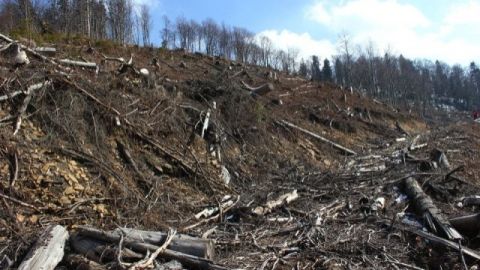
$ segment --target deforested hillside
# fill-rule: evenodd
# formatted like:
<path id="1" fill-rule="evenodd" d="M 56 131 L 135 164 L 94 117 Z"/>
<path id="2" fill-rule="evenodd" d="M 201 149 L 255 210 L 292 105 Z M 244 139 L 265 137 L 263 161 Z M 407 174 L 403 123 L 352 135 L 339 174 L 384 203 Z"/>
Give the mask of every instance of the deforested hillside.
<path id="1" fill-rule="evenodd" d="M 475 162 L 478 158 L 478 124 L 468 120 L 458 121 L 454 126 L 428 125 L 419 117 L 365 96 L 356 89 L 344 89 L 333 84 L 313 82 L 271 69 L 181 50 L 150 49 L 104 43 L 78 42 L 31 47 L 2 35 L 0 47 L 0 268 L 40 269 L 284 269 L 451 268 L 474 264 L 480 257 L 473 240 L 478 229 L 466 218 L 454 218 L 472 213 L 478 202 L 478 175 Z"/>

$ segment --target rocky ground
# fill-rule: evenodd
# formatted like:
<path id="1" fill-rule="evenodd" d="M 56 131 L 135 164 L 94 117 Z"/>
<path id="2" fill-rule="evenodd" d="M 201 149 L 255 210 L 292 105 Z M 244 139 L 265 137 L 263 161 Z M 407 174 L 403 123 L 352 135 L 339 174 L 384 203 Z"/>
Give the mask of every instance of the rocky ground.
<path id="1" fill-rule="evenodd" d="M 129 47 L 113 47 L 79 41 L 75 43 L 57 44 L 54 56 L 27 50 L 30 64 L 17 66 L 4 53 L 0 61 L 0 268 L 18 268 L 43 231 L 51 225 L 63 225 L 71 236 L 84 233 L 85 225 L 101 230 L 125 228 L 167 232 L 172 227 L 179 233 L 212 241 L 215 255 L 207 255 L 208 265 L 199 268 L 288 269 L 459 269 L 476 266 L 477 227 L 465 226 L 449 219 L 474 213 L 478 206 L 463 198 L 479 194 L 479 168 L 480 125 L 459 114 L 448 125 L 431 118 L 427 123 L 417 116 L 328 83 L 316 83 L 261 67 L 247 66 L 221 58 L 175 51 Z M 56 269 L 122 269 L 139 260 L 146 254 L 130 246 L 127 234 L 125 246 L 142 255 L 129 257 L 119 241 L 107 241 L 115 256 L 103 256 L 105 249 L 95 249 L 97 257 L 83 252 L 75 244 L 75 238 L 70 237 L 64 248 L 65 255 Z M 418 203 L 419 197 L 406 196 L 409 186 L 407 179 L 414 179 L 444 218 L 438 223 L 435 213 Z M 162 269 L 195 268 L 187 265 L 160 265 L 172 259 L 161 252 L 156 261 L 147 266 Z M 441 233 L 445 224 L 453 226 L 464 237 L 460 240 Z M 61 59 L 94 64 L 80 66 Z M 118 259 L 119 249 L 125 260 Z M 436 225 L 428 224 L 432 216 Z M 2 46 L 10 44 L 3 38 Z M 209 209 L 205 215 L 195 215 Z"/>

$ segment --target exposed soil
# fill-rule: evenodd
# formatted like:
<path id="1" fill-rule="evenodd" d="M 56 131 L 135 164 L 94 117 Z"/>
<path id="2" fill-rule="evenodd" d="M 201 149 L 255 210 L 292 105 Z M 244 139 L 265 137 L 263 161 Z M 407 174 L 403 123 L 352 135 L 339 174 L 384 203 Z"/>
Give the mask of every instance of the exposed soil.
<path id="1" fill-rule="evenodd" d="M 462 267 L 459 252 L 434 245 L 404 228 L 409 227 L 397 213 L 404 213 L 423 225 L 422 216 L 411 213 L 407 201 L 400 201 L 402 179 L 414 175 L 439 208 L 450 218 L 474 212 L 475 208 L 460 208 L 458 202 L 464 196 L 478 194 L 480 171 L 477 165 L 480 155 L 480 125 L 458 115 L 459 122 L 443 125 L 436 120 L 426 123 L 416 116 L 327 83 L 315 83 L 277 72 L 277 81 L 272 78 L 273 71 L 260 67 L 246 66 L 223 59 L 176 51 L 119 47 L 114 50 L 104 50 L 83 45 L 57 45 L 58 54 L 54 57 L 89 61 L 99 63 L 99 72 L 72 67 L 69 71 L 31 57 L 31 65 L 16 68 L 0 57 L 0 97 L 47 80 L 52 83 L 34 92 L 18 133 L 13 135 L 25 94 L 0 101 L 0 191 L 3 196 L 0 203 L 0 269 L 8 256 L 16 268 L 43 229 L 50 224 L 65 225 L 72 232 L 77 225 L 89 225 L 104 229 L 127 227 L 166 232 L 171 227 L 189 235 L 214 239 L 216 244 L 215 263 L 232 268 L 259 269 L 402 269 L 406 268 L 453 269 Z M 452 167 L 425 170 L 420 163 L 403 162 L 400 150 L 408 148 L 416 134 L 421 134 L 418 144 L 427 143 L 426 147 L 410 152 L 418 159 L 430 160 L 430 153 L 435 147 L 445 152 Z M 216 206 L 225 195 L 241 196 L 239 202 L 229 211 L 190 229 L 184 229 L 199 222 L 193 216 L 208 206 Z M 293 190 L 298 190 L 299 199 L 264 216 L 253 216 L 250 209 Z M 130 70 L 120 75 L 117 62 L 103 61 L 102 53 L 112 57 L 132 57 L 136 69 L 147 68 L 151 76 L 147 79 Z M 282 119 L 355 151 L 358 155 L 350 156 L 317 139 L 282 124 Z M 263 96 L 252 96 L 242 83 L 254 86 L 272 82 L 274 90 Z M 463 164 L 465 170 L 454 173 L 465 182 L 446 179 L 445 174 Z M 209 127 L 201 138 L 205 116 L 209 110 L 211 114 Z M 209 147 L 220 145 L 221 159 L 210 154 Z M 224 169 L 228 169 L 231 179 L 227 185 L 221 176 Z M 475 238 L 469 238 L 463 245 L 476 248 Z M 386 200 L 382 207 L 371 207 L 378 198 Z M 386 167 L 377 171 L 361 171 L 381 164 Z M 64 260 L 57 269 L 71 269 Z M 150 64 L 153 58 L 159 59 L 159 67 Z M 477 262 L 466 256 L 468 267 Z M 67 245 L 67 253 L 75 252 Z M 399 130 L 397 123 L 409 136 Z"/>

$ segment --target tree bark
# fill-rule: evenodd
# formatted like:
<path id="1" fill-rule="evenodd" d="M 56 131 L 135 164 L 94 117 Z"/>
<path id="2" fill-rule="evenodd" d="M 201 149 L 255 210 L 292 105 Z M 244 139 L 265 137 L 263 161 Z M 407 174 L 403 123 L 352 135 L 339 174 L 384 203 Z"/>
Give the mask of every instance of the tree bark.
<path id="1" fill-rule="evenodd" d="M 277 208 L 285 204 L 289 204 L 291 202 L 299 198 L 297 191 L 297 190 L 292 191 L 292 192 L 284 194 L 278 197 L 277 199 L 269 201 L 264 205 L 263 206 L 259 206 L 253 209 L 252 212 L 256 215 L 262 216 L 267 214 L 271 212 L 276 208 Z"/>
<path id="2" fill-rule="evenodd" d="M 64 249 L 65 243 L 68 238 L 68 233 L 64 227 L 59 225 L 55 225 L 47 228 L 44 232 L 39 238 L 35 244 L 31 249 L 24 260 L 19 267 L 18 270 L 53 270 L 63 258 L 64 254 Z"/>
<path id="3" fill-rule="evenodd" d="M 188 252 L 192 248 L 187 245 L 191 245 L 199 240 L 185 239 L 180 239 L 177 237 L 169 246 L 169 248 L 162 252 L 159 256 L 164 258 L 177 260 L 183 264 L 183 265 L 197 269 L 202 269 L 225 270 L 226 268 L 213 264 L 209 259 L 203 258 L 189 254 L 186 254 L 179 251 L 172 250 L 173 248 L 180 249 L 185 252 Z M 117 232 L 112 232 L 104 231 L 89 227 L 79 226 L 78 229 L 78 234 L 82 236 L 86 236 L 94 239 L 111 243 L 118 243 L 122 236 Z M 145 253 L 148 251 L 153 252 L 157 250 L 160 246 L 126 236 L 123 241 L 126 246 L 137 252 Z M 205 245 L 204 249 L 212 249 L 211 245 Z M 203 254 L 210 254 L 213 252 L 202 251 Z M 159 235 L 155 235 L 159 238 Z"/>
<path id="4" fill-rule="evenodd" d="M 450 240 L 458 240 L 463 238 L 459 232 L 452 226 L 448 220 L 435 205 L 432 200 L 428 195 L 424 193 L 422 189 L 418 183 L 414 178 L 410 177 L 404 181 L 406 195 L 409 197 L 413 204 L 417 213 L 423 217 L 431 231 L 447 238 Z"/>
<path id="5" fill-rule="evenodd" d="M 63 59 L 59 61 L 59 62 L 64 65 L 76 66 L 86 68 L 93 69 L 97 69 L 97 64 L 92 62 L 88 62 L 76 61 L 67 59 Z"/>

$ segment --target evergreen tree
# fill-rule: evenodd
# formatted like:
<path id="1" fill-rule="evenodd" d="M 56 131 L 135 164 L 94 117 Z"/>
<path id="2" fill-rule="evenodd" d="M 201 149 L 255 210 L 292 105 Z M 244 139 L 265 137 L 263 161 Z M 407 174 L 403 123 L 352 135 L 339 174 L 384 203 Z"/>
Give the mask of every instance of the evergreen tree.
<path id="1" fill-rule="evenodd" d="M 330 65 L 330 61 L 327 59 L 325 59 L 324 62 L 322 70 L 322 79 L 325 81 L 332 82 L 333 80 L 333 74 L 332 69 Z"/>
<path id="2" fill-rule="evenodd" d="M 312 57 L 311 71 L 312 73 L 312 80 L 315 81 L 321 81 L 322 77 L 319 60 L 319 57 L 314 55 Z"/>
<path id="3" fill-rule="evenodd" d="M 299 76 L 306 78 L 308 74 L 308 69 L 306 63 L 305 64 L 304 59 L 301 59 L 301 61 L 299 67 L 299 73 L 298 71 Z"/>

